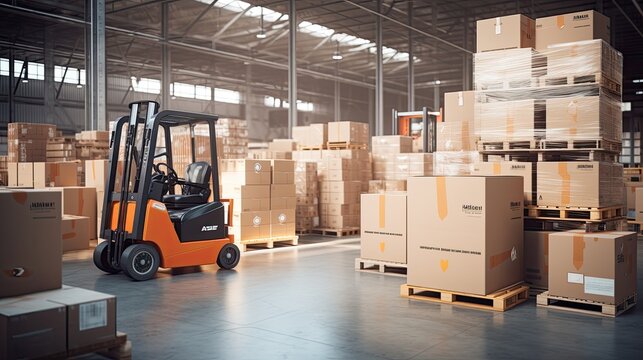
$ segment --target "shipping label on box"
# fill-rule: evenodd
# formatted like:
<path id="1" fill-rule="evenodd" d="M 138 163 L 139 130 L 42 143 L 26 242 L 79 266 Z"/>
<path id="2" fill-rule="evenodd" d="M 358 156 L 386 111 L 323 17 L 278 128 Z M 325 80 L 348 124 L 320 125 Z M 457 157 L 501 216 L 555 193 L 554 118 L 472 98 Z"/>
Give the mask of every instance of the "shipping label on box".
<path id="1" fill-rule="evenodd" d="M 362 207 L 360 225 L 361 233 L 361 258 L 368 259 L 406 264 L 407 256 L 407 241 L 406 236 L 407 218 L 406 220 L 407 208 L 406 195 L 378 194 L 361 194 L 361 201 Z"/>

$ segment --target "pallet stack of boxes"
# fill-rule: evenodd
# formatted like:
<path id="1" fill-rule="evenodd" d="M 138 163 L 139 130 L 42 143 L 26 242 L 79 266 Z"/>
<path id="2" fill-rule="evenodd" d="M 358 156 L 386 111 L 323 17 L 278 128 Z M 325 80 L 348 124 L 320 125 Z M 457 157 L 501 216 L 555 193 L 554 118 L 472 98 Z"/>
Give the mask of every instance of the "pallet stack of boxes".
<path id="1" fill-rule="evenodd" d="M 475 55 L 474 69 L 475 89 L 475 123 L 482 163 L 477 164 L 474 173 L 480 175 L 519 175 L 524 177 L 525 231 L 524 235 L 525 257 L 525 281 L 535 288 L 547 291 L 538 302 L 547 305 L 552 299 L 567 298 L 619 305 L 635 292 L 636 282 L 630 279 L 636 271 L 636 245 L 631 245 L 632 233 L 616 231 L 593 233 L 584 231 L 622 230 L 624 212 L 623 167 L 615 161 L 621 148 L 622 122 L 621 108 L 622 56 L 609 45 L 609 19 L 593 10 L 533 20 L 521 14 L 478 21 L 478 51 Z M 578 227 L 582 229 L 568 232 L 559 231 Z"/>
<path id="2" fill-rule="evenodd" d="M 8 166 L 7 157 L 6 155 L 2 155 L 1 157 L 0 155 L 0 186 L 8 186 Z"/>
<path id="3" fill-rule="evenodd" d="M 0 190 L 0 206 L 4 211 L 0 223 L 7 238 L 22 240 L 0 242 L 0 292 L 0 344 L 0 359 L 48 358 L 67 358 L 71 352 L 116 339 L 116 299 L 113 295 L 62 285 L 62 259 L 61 231 L 65 226 L 61 221 L 61 210 L 64 200 L 60 191 L 26 190 Z M 16 269 L 21 269 L 26 276 L 14 276 Z"/>
<path id="4" fill-rule="evenodd" d="M 295 161 L 291 160 L 277 160 L 271 160 L 271 173 L 272 171 L 270 190 L 270 236 L 273 241 L 277 241 L 280 239 L 293 240 L 295 236 L 297 199 L 295 180 Z"/>
<path id="5" fill-rule="evenodd" d="M 226 118 L 220 118 L 216 124 L 216 136 L 222 138 L 223 142 L 222 152 L 220 154 L 221 158 L 228 159 L 243 159 L 247 157 L 248 153 L 248 124 L 246 120 Z"/>
<path id="6" fill-rule="evenodd" d="M 295 181 L 297 201 L 296 214 L 296 232 L 303 234 L 310 233 L 315 228 L 319 227 L 320 222 L 319 213 L 319 188 L 317 172 L 317 162 L 295 161 Z"/>
<path id="7" fill-rule="evenodd" d="M 369 183 L 369 193 L 374 193 L 398 191 L 406 191 L 406 180 L 411 176 L 425 176 L 433 174 L 433 154 L 427 153 L 412 153 L 412 137 L 394 135 L 386 136 L 373 136 L 372 142 L 373 179 Z"/>
<path id="8" fill-rule="evenodd" d="M 56 125 L 28 123 L 9 123 L 7 136 L 8 138 L 8 162 L 46 162 L 47 143 L 49 139 L 55 137 L 56 133 Z"/>

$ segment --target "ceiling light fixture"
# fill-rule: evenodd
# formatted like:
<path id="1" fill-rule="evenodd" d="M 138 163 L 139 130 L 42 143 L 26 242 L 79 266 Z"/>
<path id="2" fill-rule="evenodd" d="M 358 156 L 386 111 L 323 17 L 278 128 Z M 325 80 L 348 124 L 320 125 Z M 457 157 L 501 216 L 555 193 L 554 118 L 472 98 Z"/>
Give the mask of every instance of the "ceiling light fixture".
<path id="1" fill-rule="evenodd" d="M 265 39 L 267 36 L 264 29 L 264 22 L 263 7 L 261 7 L 260 10 L 261 11 L 260 18 L 260 32 L 255 36 L 259 39 Z"/>
<path id="2" fill-rule="evenodd" d="M 440 80 L 436 80 L 434 81 L 435 85 L 440 85 L 441 83 L 441 81 Z"/>
<path id="3" fill-rule="evenodd" d="M 340 52 L 339 45 L 339 41 L 337 41 L 337 44 L 336 49 L 332 56 L 332 59 L 338 61 L 342 60 L 343 58 L 343 57 Z"/>

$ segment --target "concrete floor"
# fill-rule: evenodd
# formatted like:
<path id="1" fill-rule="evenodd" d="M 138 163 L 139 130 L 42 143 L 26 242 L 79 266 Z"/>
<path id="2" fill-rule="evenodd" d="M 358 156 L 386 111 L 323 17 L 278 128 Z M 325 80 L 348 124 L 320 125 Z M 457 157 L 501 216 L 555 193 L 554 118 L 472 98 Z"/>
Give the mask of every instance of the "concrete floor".
<path id="1" fill-rule="evenodd" d="M 304 237 L 299 247 L 285 247 L 270 251 L 252 251 L 244 255 L 236 271 L 222 271 L 213 266 L 203 267 L 202 271 L 175 275 L 165 272 L 153 280 L 141 283 L 131 281 L 123 275 L 104 275 L 92 265 L 88 251 L 64 256 L 64 284 L 115 294 L 118 298 L 118 329 L 127 333 L 132 342 L 134 359 L 473 359 L 566 359 L 643 359 L 643 306 L 638 306 L 616 319 L 585 316 L 536 308 L 534 299 L 504 313 L 481 311 L 404 299 L 399 296 L 399 285 L 405 282 L 405 278 L 354 271 L 354 259 L 360 255 L 358 239 L 328 239 L 320 243 L 320 237 Z M 638 287 L 643 289 L 643 247 L 639 245 Z"/>

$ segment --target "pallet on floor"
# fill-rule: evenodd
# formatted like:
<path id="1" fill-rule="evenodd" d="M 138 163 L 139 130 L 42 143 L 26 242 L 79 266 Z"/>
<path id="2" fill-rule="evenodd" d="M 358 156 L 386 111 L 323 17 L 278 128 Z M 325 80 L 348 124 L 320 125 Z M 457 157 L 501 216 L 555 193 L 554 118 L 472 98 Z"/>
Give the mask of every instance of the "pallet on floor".
<path id="1" fill-rule="evenodd" d="M 327 146 L 326 144 L 327 149 L 367 149 L 368 146 L 365 144 L 361 144 L 346 142 L 327 142 Z"/>
<path id="2" fill-rule="evenodd" d="M 623 206 L 615 206 L 598 208 L 584 207 L 547 206 L 529 205 L 525 207 L 524 214 L 525 218 L 532 218 L 544 220 L 604 220 L 622 218 L 625 216 Z"/>
<path id="3" fill-rule="evenodd" d="M 312 230 L 313 233 L 324 236 L 334 236 L 338 237 L 360 235 L 360 228 L 356 227 L 350 227 L 348 228 L 337 229 L 327 228 L 316 228 Z"/>
<path id="4" fill-rule="evenodd" d="M 512 286 L 495 292 L 488 295 L 480 295 L 426 288 L 403 284 L 401 287 L 401 296 L 412 299 L 461 306 L 476 309 L 499 311 L 506 311 L 528 300 L 529 286 L 521 284 Z"/>
<path id="5" fill-rule="evenodd" d="M 113 339 L 102 341 L 97 343 L 66 351 L 62 353 L 54 354 L 41 358 L 44 359 L 63 359 L 96 353 L 104 357 L 111 359 L 130 360 L 131 356 L 132 343 L 127 338 L 127 334 L 117 331 L 116 337 Z"/>
<path id="6" fill-rule="evenodd" d="M 541 149 L 549 149 L 582 150 L 602 150 L 616 153 L 620 153 L 622 146 L 621 142 L 603 139 L 544 139 L 540 141 Z"/>
<path id="7" fill-rule="evenodd" d="M 531 139 L 529 140 L 501 141 L 478 141 L 477 145 L 478 151 L 488 151 L 493 150 L 497 151 L 520 150 L 534 150 L 539 149 L 539 140 L 535 139 Z"/>
<path id="8" fill-rule="evenodd" d="M 609 317 L 614 317 L 618 316 L 636 305 L 637 299 L 637 295 L 633 294 L 618 305 L 606 304 L 589 300 L 575 299 L 551 295 L 550 295 L 549 291 L 541 293 L 537 297 L 537 306 L 546 308 L 591 315 Z"/>
<path id="9" fill-rule="evenodd" d="M 264 247 L 270 249 L 274 248 L 274 244 L 278 242 L 281 243 L 287 243 L 294 246 L 298 244 L 299 236 L 285 236 L 265 238 L 248 240 L 240 240 L 237 244 L 242 252 L 246 252 L 248 249 L 248 245 L 264 245 Z"/>
<path id="10" fill-rule="evenodd" d="M 624 231 L 628 230 L 627 221 L 623 217 L 605 220 L 596 220 L 574 219 L 568 220 L 540 218 L 534 218 L 526 217 L 524 220 L 524 229 L 532 231 L 563 231 L 580 229 L 586 232 L 615 231 Z"/>
<path id="11" fill-rule="evenodd" d="M 543 76 L 539 78 L 540 86 L 542 87 L 551 86 L 568 85 L 591 84 L 597 84 L 617 94 L 621 94 L 622 88 L 620 83 L 611 79 L 600 72 L 586 75 L 571 75 L 554 77 L 552 76 Z"/>
<path id="12" fill-rule="evenodd" d="M 406 264 L 376 260 L 374 260 L 359 258 L 355 258 L 355 270 L 360 271 L 369 272 L 373 272 L 385 274 L 398 275 L 406 275 L 407 271 L 407 264 Z"/>

